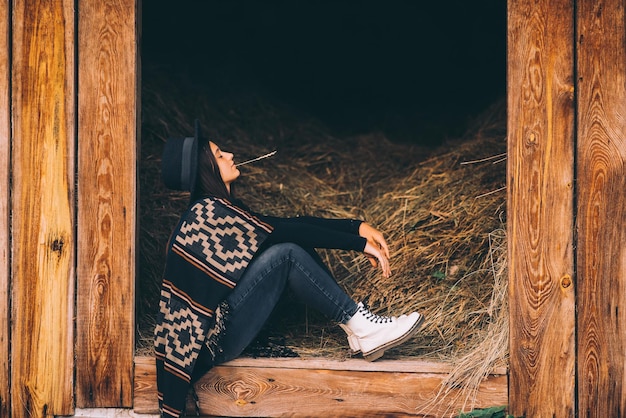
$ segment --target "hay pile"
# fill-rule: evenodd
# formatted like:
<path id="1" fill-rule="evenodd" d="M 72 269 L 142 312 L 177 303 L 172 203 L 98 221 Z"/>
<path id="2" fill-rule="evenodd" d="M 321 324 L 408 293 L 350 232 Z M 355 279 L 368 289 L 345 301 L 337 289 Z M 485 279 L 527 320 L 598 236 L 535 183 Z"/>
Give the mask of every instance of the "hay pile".
<path id="1" fill-rule="evenodd" d="M 386 358 L 417 357 L 459 362 L 461 371 L 450 376 L 450 386 L 480 378 L 494 366 L 506 362 L 508 315 L 506 304 L 505 169 L 504 165 L 506 113 L 504 103 L 497 103 L 477 118 L 467 134 L 434 150 L 391 142 L 377 132 L 343 138 L 334 137 L 323 124 L 265 96 L 251 94 L 245 85 L 235 94 L 204 86 L 188 85 L 186 79 L 158 79 L 157 71 L 144 78 L 142 124 L 140 273 L 138 311 L 140 353 L 151 350 L 153 321 L 166 239 L 188 200 L 187 194 L 167 191 L 160 182 L 160 153 L 166 137 L 192 134 L 194 117 L 201 120 L 204 133 L 225 149 L 233 152 L 239 161 L 277 149 L 277 157 L 243 167 L 236 194 L 256 211 L 281 216 L 312 215 L 330 217 L 358 217 L 381 229 L 392 249 L 392 276 L 385 280 L 362 255 L 338 251 L 321 251 L 342 286 L 358 301 L 367 298 L 372 311 L 396 315 L 418 309 L 427 316 L 424 327 L 417 337 L 386 354 Z M 350 356 L 343 331 L 303 305 L 285 299 L 249 354 L 257 355 L 259 349 L 279 338 L 282 346 L 302 356 L 346 357 Z"/>

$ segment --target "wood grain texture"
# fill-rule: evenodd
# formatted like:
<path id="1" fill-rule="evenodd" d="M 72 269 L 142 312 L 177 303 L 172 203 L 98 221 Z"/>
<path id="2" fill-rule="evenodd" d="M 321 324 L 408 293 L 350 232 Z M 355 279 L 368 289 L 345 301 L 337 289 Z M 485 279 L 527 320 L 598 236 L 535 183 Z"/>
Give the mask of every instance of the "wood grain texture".
<path id="1" fill-rule="evenodd" d="M 451 367 L 441 364 L 416 361 L 394 365 L 393 361 L 381 361 L 377 371 L 375 365 L 379 363 L 368 363 L 362 360 L 340 361 L 309 359 L 238 359 L 210 370 L 195 386 L 198 395 L 201 414 L 221 416 L 270 417 L 286 416 L 297 417 L 315 416 L 334 417 L 368 417 L 383 416 L 406 417 L 410 416 L 431 417 L 456 416 L 464 407 L 464 397 L 456 393 L 433 402 L 435 395 Z M 134 409 L 136 413 L 157 413 L 155 363 L 153 358 L 137 357 L 135 368 L 135 396 Z M 507 404 L 507 379 L 505 375 L 491 375 L 481 386 L 474 407 L 481 408 Z M 187 411 L 195 412 L 194 403 L 189 401 Z"/>
<path id="2" fill-rule="evenodd" d="M 14 1 L 12 12 L 12 170 L 11 345 L 11 395 L 12 417 L 41 417 L 51 415 L 71 415 L 73 411 L 74 284 L 75 244 L 74 176 L 75 122 L 74 1 L 60 0 L 51 2 L 29 1 Z"/>
<path id="3" fill-rule="evenodd" d="M 539 417 L 566 417 L 575 415 L 575 292 L 573 247 L 574 205 L 574 46 L 574 0 L 508 1 L 508 3 L 508 56 L 507 60 L 508 98 L 508 166 L 507 174 L 508 208 L 507 222 L 508 234 L 510 333 L 509 408 L 514 416 Z"/>
<path id="4" fill-rule="evenodd" d="M 137 8 L 135 0 L 85 0 L 80 2 L 78 24 L 79 61 L 78 112 L 78 227 L 77 348 L 76 393 L 78 407 L 127 407 L 132 405 L 132 387 L 134 340 L 134 287 L 136 267 L 137 178 L 138 120 Z"/>
<path id="5" fill-rule="evenodd" d="M 339 360 L 323 358 L 255 358 L 241 357 L 228 362 L 228 365 L 242 367 L 285 368 L 314 368 L 330 370 L 357 371 L 398 372 L 407 372 L 412 373 L 416 371 L 423 373 L 447 374 L 453 371 L 455 366 L 449 363 L 415 359 L 407 359 L 403 360 L 399 359 L 389 360 L 382 359 L 374 362 L 368 362 L 358 358 Z M 497 367 L 492 370 L 492 374 L 501 375 L 507 374 L 508 371 L 506 367 Z M 152 361 L 145 357 L 136 357 L 136 361 L 143 362 L 148 361 Z"/>
<path id="6" fill-rule="evenodd" d="M 9 346 L 10 337 L 9 314 L 9 264 L 10 242 L 9 215 L 9 205 L 10 199 L 9 188 L 10 168 L 9 164 L 10 148 L 10 106 L 9 102 L 10 92 L 10 76 L 9 35 L 10 21 L 8 0 L 0 0 L 0 417 L 8 417 L 10 405 L 9 388 L 9 361 L 10 357 Z"/>
<path id="7" fill-rule="evenodd" d="M 577 171 L 578 206 L 577 215 L 578 237 L 577 243 L 578 301 L 578 378 L 579 417 L 617 417 L 626 414 L 626 196 L 626 27 L 625 6 L 623 0 L 590 1 L 577 1 L 578 134 Z"/>

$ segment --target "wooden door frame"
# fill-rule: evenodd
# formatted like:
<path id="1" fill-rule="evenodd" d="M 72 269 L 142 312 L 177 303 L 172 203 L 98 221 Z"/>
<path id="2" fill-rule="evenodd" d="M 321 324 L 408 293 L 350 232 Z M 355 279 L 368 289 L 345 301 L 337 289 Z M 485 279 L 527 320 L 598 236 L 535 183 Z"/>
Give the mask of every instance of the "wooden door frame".
<path id="1" fill-rule="evenodd" d="M 574 0 L 518 1 L 510 0 L 508 5 L 507 102 L 507 229 L 509 288 L 509 396 L 510 412 L 515 416 L 572 416 L 575 410 L 575 351 L 574 220 L 574 151 L 575 147 L 574 56 Z"/>
<path id="2" fill-rule="evenodd" d="M 75 407 L 132 407 L 134 338 L 134 299 L 137 187 L 137 158 L 139 115 L 138 0 L 64 0 L 51 2 L 0 0 L 0 113 L 0 180 L 5 186 L 0 189 L 0 299 L 0 378 L 0 416 L 29 417 L 72 414 Z"/>
<path id="3" fill-rule="evenodd" d="M 510 341 L 509 408 L 514 416 L 573 416 L 583 413 L 599 417 L 623 415 L 626 410 L 625 360 L 626 342 L 626 204 L 626 86 L 626 15 L 623 0 L 564 0 L 508 1 L 508 167 L 507 171 L 508 213 Z"/>

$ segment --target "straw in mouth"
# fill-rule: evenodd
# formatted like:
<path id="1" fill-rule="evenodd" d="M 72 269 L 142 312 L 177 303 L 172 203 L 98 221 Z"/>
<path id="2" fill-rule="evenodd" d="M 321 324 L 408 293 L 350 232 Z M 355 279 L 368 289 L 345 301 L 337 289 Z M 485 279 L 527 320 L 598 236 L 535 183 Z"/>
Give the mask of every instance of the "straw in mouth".
<path id="1" fill-rule="evenodd" d="M 276 154 L 277 152 L 277 150 L 275 150 L 271 152 L 255 158 L 236 164 L 235 166 L 240 166 L 254 162 L 267 158 L 268 158 Z"/>

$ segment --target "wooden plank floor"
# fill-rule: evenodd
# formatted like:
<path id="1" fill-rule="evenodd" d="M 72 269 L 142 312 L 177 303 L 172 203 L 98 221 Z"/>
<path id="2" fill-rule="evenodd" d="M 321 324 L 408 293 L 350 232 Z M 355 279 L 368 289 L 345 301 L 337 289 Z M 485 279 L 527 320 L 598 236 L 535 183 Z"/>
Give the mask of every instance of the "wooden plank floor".
<path id="1" fill-rule="evenodd" d="M 499 369 L 486 379 L 479 389 L 475 402 L 464 406 L 465 396 L 455 391 L 445 398 L 434 401 L 441 383 L 452 368 L 448 364 L 415 360 L 383 360 L 371 363 L 358 359 L 340 360 L 289 358 L 265 359 L 242 358 L 214 368 L 195 385 L 199 399 L 200 413 L 205 416 L 250 417 L 277 417 L 281 416 L 300 417 L 345 417 L 402 416 L 437 417 L 456 416 L 460 411 L 506 405 L 508 397 L 506 369 Z M 153 414 L 158 412 L 155 365 L 154 359 L 150 357 L 135 357 L 135 370 L 134 413 Z M 188 402 L 188 411 L 195 411 L 194 403 Z"/>

